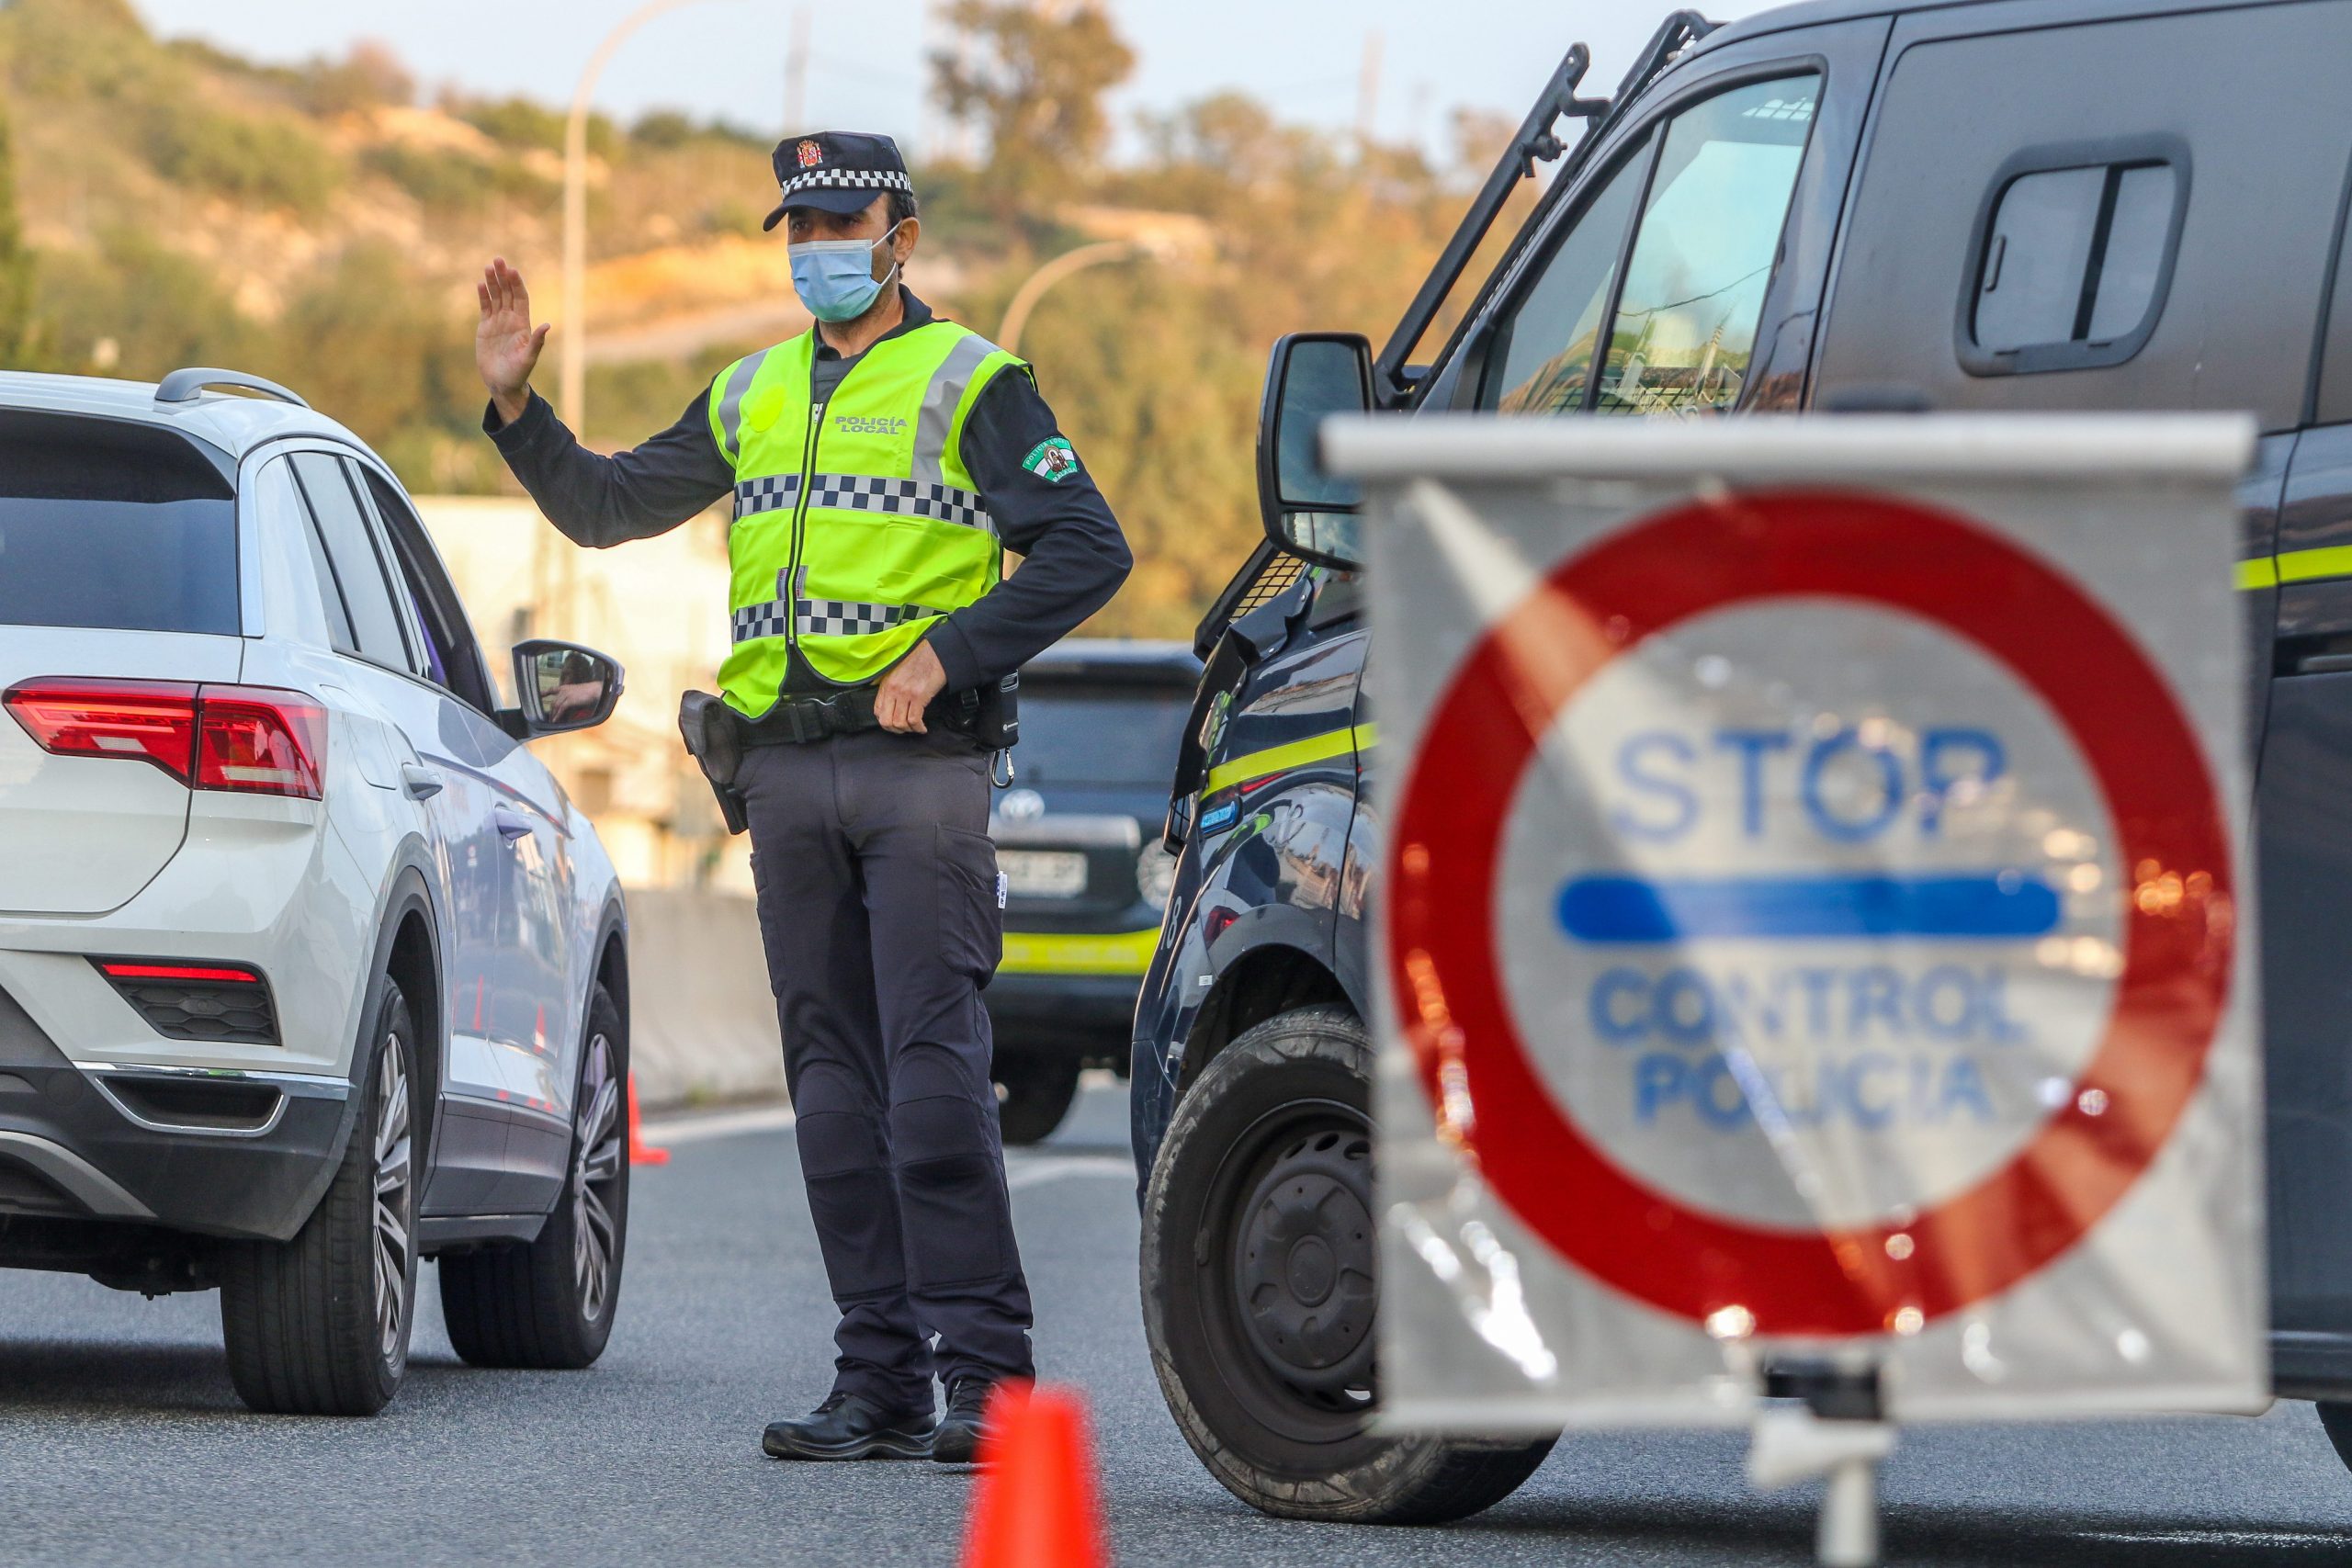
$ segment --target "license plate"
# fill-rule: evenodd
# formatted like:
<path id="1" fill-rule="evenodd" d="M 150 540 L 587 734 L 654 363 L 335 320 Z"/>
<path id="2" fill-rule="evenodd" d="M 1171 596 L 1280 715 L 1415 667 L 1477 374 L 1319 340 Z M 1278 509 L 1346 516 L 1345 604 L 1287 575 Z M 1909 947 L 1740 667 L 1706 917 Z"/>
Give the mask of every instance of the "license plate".
<path id="1" fill-rule="evenodd" d="M 1010 893 L 1019 896 L 1043 897 L 1074 897 L 1084 891 L 1087 881 L 1087 856 L 1077 852 L 1015 850 L 1000 850 L 998 856 L 999 869 L 1007 877 Z"/>

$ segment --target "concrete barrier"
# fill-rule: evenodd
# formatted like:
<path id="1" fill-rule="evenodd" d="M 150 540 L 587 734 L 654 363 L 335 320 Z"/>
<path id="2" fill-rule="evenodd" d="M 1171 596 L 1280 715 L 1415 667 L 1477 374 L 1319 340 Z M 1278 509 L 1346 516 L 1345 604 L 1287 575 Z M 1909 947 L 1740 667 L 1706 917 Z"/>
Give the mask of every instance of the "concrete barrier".
<path id="1" fill-rule="evenodd" d="M 749 898 L 711 891 L 640 888 L 626 893 L 630 922 L 631 1055 L 642 1105 L 649 1110 L 786 1096 L 780 1038 L 753 903 Z"/>

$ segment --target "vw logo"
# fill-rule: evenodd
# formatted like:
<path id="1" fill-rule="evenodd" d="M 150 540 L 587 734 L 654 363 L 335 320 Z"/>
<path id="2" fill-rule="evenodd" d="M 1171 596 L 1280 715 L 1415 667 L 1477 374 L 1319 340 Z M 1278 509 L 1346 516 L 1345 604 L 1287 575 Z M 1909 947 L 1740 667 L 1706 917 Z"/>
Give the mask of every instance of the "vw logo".
<path id="1" fill-rule="evenodd" d="M 1019 788 L 1005 792 L 999 804 L 999 814 L 1006 820 L 1015 822 L 1035 821 L 1045 813 L 1045 801 L 1035 790 Z"/>

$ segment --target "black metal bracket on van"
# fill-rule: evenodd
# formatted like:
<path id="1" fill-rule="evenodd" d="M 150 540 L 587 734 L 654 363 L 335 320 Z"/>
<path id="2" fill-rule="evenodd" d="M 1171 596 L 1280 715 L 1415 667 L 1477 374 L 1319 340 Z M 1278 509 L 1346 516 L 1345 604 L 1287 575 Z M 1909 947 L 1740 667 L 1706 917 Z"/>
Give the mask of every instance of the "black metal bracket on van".
<path id="1" fill-rule="evenodd" d="M 1567 149 L 1554 129 L 1563 118 L 1583 118 L 1587 129 L 1556 177 L 1553 190 L 1564 191 L 1616 114 L 1686 46 L 1713 30 L 1716 25 L 1693 10 L 1679 10 L 1665 18 L 1613 98 L 1578 98 L 1576 92 L 1589 66 L 1589 49 L 1574 43 L 1488 176 L 1374 365 L 1374 397 L 1382 408 L 1399 407 L 1410 397 L 1420 376 L 1407 364 L 1521 179 L 1533 177 L 1537 164 L 1560 159 Z"/>

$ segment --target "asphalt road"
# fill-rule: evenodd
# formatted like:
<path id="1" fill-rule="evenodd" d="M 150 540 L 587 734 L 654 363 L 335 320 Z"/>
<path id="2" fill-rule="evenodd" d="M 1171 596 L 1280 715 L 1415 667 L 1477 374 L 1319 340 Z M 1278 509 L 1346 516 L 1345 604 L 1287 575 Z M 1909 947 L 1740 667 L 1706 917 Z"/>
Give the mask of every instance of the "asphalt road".
<path id="1" fill-rule="evenodd" d="M 455 1359 L 427 1292 L 409 1383 L 387 1413 L 366 1422 L 254 1417 L 230 1391 L 210 1294 L 145 1302 L 71 1276 L 0 1275 L 0 1562 L 312 1562 L 614 1564 L 686 1562 L 954 1564 L 971 1479 L 925 1464 L 797 1465 L 767 1461 L 757 1447 L 764 1421 L 808 1406 L 826 1388 L 831 1319 L 787 1133 L 743 1116 L 701 1124 L 667 1168 L 639 1171 L 621 1318 L 606 1358 L 585 1374 L 487 1373 Z M 1016 1219 L 1040 1308 L 1040 1364 L 1091 1395 L 1116 1558 L 1125 1566 L 1807 1562 L 1813 1496 L 1750 1494 L 1735 1437 L 1604 1433 L 1568 1440 L 1519 1495 L 1476 1520 L 1442 1531 L 1347 1530 L 1263 1520 L 1214 1485 L 1178 1438 L 1148 1371 L 1134 1292 L 1135 1217 L 1118 1089 L 1094 1085 L 1054 1145 L 1014 1156 Z M 2352 1560 L 2352 1486 L 2306 1405 L 2282 1405 L 2262 1419 L 1944 1429 L 1908 1435 L 1886 1471 L 1888 1561 L 1932 1563 L 2267 1564 Z"/>

